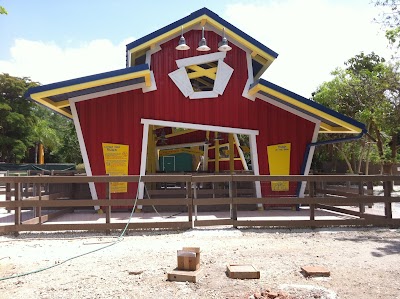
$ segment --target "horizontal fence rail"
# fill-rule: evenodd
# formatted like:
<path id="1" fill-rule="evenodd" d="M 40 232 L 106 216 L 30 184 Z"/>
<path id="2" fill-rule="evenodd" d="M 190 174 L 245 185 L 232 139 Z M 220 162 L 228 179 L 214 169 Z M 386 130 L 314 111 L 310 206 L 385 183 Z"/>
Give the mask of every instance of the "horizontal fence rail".
<path id="1" fill-rule="evenodd" d="M 6 199 L 0 201 L 0 208 L 7 210 L 10 221 L 0 223 L 0 233 L 27 231 L 92 230 L 98 230 L 129 229 L 138 229 L 163 228 L 184 229 L 200 226 L 228 225 L 235 227 L 311 227 L 334 226 L 381 226 L 400 227 L 400 219 L 393 218 L 392 203 L 400 202 L 400 197 L 391 197 L 392 182 L 400 180 L 400 176 L 364 175 L 339 175 L 279 176 L 228 174 L 207 175 L 203 174 L 160 174 L 141 176 L 92 176 L 76 175 L 0 177 L 0 195 Z M 172 206 L 179 206 L 184 217 L 179 222 L 174 219 L 165 219 L 154 221 L 125 221 L 115 222 L 112 217 L 114 208 L 126 207 L 132 210 L 133 206 L 139 207 Z M 288 206 L 298 210 L 305 206 L 309 212 L 307 219 L 283 217 L 283 219 L 260 219 L 256 209 L 253 217 L 240 217 L 241 207 L 251 205 L 260 207 L 279 206 Z M 282 196 L 257 197 L 254 187 L 256 182 L 269 184 L 274 181 L 286 181 L 306 185 L 305 197 Z M 115 182 L 142 183 L 146 186 L 144 198 L 112 199 L 110 184 Z M 73 199 L 74 185 L 89 183 L 106 186 L 106 197 L 98 199 Z M 96 207 L 104 213 L 101 223 L 89 223 L 85 220 L 54 223 L 57 218 L 85 209 L 94 211 Z M 198 208 L 214 206 L 228 207 L 229 215 L 224 218 L 212 219 L 198 219 Z M 364 185 L 380 182 L 385 187 L 383 196 L 366 195 Z M 377 203 L 384 204 L 384 215 L 367 214 L 365 208 Z M 334 219 L 319 219 L 315 212 L 319 210 L 328 211 L 345 217 Z M 337 188 L 331 183 L 351 182 L 356 188 Z M 29 217 L 25 216 L 25 211 L 29 211 Z M 168 189 L 169 183 L 175 187 Z"/>

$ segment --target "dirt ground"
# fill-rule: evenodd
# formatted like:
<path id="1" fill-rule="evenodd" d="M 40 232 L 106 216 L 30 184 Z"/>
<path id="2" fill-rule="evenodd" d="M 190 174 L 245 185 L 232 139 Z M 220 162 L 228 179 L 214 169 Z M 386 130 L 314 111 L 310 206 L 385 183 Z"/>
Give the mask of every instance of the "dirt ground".
<path id="1" fill-rule="evenodd" d="M 121 232 L 115 232 L 112 236 L 90 233 L 36 233 L 22 234 L 18 237 L 0 235 L 0 298 L 247 298 L 266 289 L 284 291 L 293 298 L 400 298 L 400 229 L 375 228 L 363 229 L 339 228 L 308 230 L 295 230 L 211 228 L 199 228 L 185 231 L 132 231 L 119 242 L 114 243 Z M 185 246 L 196 246 L 201 248 L 201 267 L 203 274 L 196 283 L 167 281 L 167 274 L 177 266 L 177 250 Z M 261 279 L 242 280 L 229 278 L 226 273 L 226 264 L 251 264 L 260 271 Z M 301 272 L 301 266 L 320 265 L 329 269 L 332 275 L 327 278 L 306 278 Z M 35 272 L 25 276 L 3 280 L 8 276 L 30 272 Z M 46 267 L 52 267 L 44 271 L 36 272 Z"/>

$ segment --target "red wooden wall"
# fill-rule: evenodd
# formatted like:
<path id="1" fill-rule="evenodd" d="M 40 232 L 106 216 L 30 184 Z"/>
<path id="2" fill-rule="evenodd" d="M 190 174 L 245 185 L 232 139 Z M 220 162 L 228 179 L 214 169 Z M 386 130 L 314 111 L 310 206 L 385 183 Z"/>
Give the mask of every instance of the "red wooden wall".
<path id="1" fill-rule="evenodd" d="M 187 51 L 178 51 L 174 48 L 178 44 L 179 37 L 161 45 L 162 50 L 152 55 L 151 62 L 151 69 L 154 73 L 158 90 L 142 94 L 141 89 L 79 102 L 76 105 L 81 127 L 93 175 L 100 175 L 105 174 L 105 170 L 102 149 L 102 142 L 126 144 L 130 146 L 129 165 L 129 174 L 139 174 L 141 154 L 142 131 L 141 118 L 249 129 L 259 130 L 260 134 L 257 138 L 260 174 L 268 174 L 267 145 L 290 142 L 292 145 L 290 174 L 299 174 L 306 146 L 311 140 L 314 128 L 314 124 L 265 102 L 261 100 L 251 101 L 241 96 L 248 77 L 246 53 L 231 43 L 232 50 L 228 52 L 224 62 L 231 66 L 234 71 L 224 93 L 217 98 L 192 100 L 185 98 L 167 74 L 177 69 L 175 60 L 203 54 L 195 49 L 201 37 L 201 31 L 195 31 L 185 33 L 186 42 L 192 47 Z M 212 49 L 204 54 L 217 52 L 217 45 L 221 38 L 213 32 L 205 32 L 206 41 Z M 117 194 L 115 198 L 133 198 L 136 194 L 136 188 L 135 184 L 130 184 L 127 194 Z M 96 186 L 100 198 L 104 195 L 104 187 Z M 270 193 L 267 188 L 263 188 L 264 193 Z"/>

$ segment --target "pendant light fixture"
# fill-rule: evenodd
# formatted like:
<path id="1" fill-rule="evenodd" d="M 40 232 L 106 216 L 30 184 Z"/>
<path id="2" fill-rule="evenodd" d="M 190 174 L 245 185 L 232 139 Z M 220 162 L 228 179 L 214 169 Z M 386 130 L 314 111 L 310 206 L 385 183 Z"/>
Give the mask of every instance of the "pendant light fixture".
<path id="1" fill-rule="evenodd" d="M 207 45 L 206 40 L 204 36 L 204 27 L 202 27 L 202 38 L 199 43 L 199 47 L 196 49 L 199 51 L 204 51 L 202 52 L 209 51 L 210 49 Z"/>
<path id="2" fill-rule="evenodd" d="M 183 26 L 181 26 L 181 36 L 179 42 L 177 47 L 176 45 L 176 49 L 179 50 L 189 50 L 190 48 L 186 43 L 185 39 L 183 35 Z"/>
<path id="3" fill-rule="evenodd" d="M 225 36 L 225 28 L 223 28 L 223 36 L 222 41 L 217 45 L 219 46 L 218 50 L 222 52 L 226 52 L 231 50 L 232 48 L 228 45 L 228 41 L 226 37 Z"/>

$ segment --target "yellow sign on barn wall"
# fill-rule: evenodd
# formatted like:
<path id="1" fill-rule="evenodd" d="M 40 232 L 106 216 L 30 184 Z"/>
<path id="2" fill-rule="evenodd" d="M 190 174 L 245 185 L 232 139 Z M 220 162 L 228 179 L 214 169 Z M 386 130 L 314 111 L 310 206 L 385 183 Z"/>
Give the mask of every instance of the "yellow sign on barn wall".
<path id="1" fill-rule="evenodd" d="M 104 159 L 106 173 L 112 176 L 128 175 L 128 167 L 129 149 L 129 145 L 116 144 L 108 143 L 102 143 Z M 127 192 L 127 182 L 112 182 L 110 185 L 110 193 L 123 193 Z"/>
<path id="2" fill-rule="evenodd" d="M 290 175 L 290 161 L 291 143 L 286 143 L 284 144 L 279 144 L 275 145 L 267 146 L 269 169 L 271 175 Z M 272 181 L 271 184 L 272 191 L 289 191 L 289 181 Z"/>

